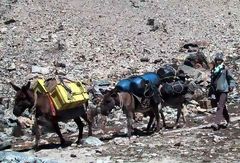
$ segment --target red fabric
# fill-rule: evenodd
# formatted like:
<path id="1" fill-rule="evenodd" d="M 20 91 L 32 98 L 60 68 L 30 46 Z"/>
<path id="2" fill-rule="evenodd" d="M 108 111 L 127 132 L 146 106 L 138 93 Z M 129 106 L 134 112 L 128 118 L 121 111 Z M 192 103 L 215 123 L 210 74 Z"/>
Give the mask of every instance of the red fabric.
<path id="1" fill-rule="evenodd" d="M 56 112 L 52 99 L 50 95 L 48 94 L 49 101 L 50 105 L 50 109 L 51 109 L 52 116 L 56 116 Z"/>

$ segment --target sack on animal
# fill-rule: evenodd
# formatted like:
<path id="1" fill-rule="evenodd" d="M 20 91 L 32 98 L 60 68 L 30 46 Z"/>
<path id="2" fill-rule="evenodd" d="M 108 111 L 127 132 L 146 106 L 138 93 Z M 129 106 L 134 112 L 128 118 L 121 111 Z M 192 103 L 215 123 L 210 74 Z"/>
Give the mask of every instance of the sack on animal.
<path id="1" fill-rule="evenodd" d="M 157 74 L 158 74 L 162 82 L 172 82 L 174 79 L 176 75 L 176 70 L 169 64 L 165 64 L 167 65 L 164 65 L 160 68 L 157 70 Z"/>
<path id="2" fill-rule="evenodd" d="M 68 80 L 59 79 L 61 80 L 54 78 L 52 79 L 48 79 L 46 80 L 42 79 L 38 79 L 35 83 L 33 87 L 34 90 L 41 93 L 49 93 L 50 96 L 53 102 L 56 109 L 58 110 L 62 110 L 74 108 L 83 103 L 87 102 L 89 98 L 87 91 L 81 82 L 77 82 Z"/>
<path id="3" fill-rule="evenodd" d="M 161 82 L 160 78 L 158 74 L 153 72 L 148 72 L 146 73 L 145 73 L 142 75 L 141 76 L 143 79 L 149 82 L 155 86 L 158 87 L 161 83 Z"/>
<path id="4" fill-rule="evenodd" d="M 160 85 L 160 76 L 159 78 L 158 74 L 152 72 L 148 72 L 140 76 L 132 76 L 126 79 L 123 79 L 118 82 L 115 87 L 118 91 L 123 92 L 128 92 L 132 93 L 137 96 L 142 97 L 144 97 L 144 93 L 146 90 L 146 85 L 149 83 L 157 87 Z"/>
<path id="5" fill-rule="evenodd" d="M 142 97 L 145 90 L 145 84 L 147 84 L 147 83 L 142 77 L 138 76 L 133 76 L 127 79 L 123 79 L 118 82 L 115 87 L 118 91 L 123 92 L 129 92 L 134 94 L 140 97 Z"/>
<path id="6" fill-rule="evenodd" d="M 165 97 L 169 97 L 178 96 L 186 93 L 187 92 L 187 88 L 183 82 L 181 81 L 174 81 L 176 82 L 167 83 L 163 84 L 160 91 L 162 96 Z"/>

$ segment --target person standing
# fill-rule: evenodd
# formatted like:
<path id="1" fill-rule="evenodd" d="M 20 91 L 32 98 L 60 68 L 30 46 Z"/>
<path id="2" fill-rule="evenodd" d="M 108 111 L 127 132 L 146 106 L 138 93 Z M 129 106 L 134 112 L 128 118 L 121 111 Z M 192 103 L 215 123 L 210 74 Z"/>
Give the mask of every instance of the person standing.
<path id="1" fill-rule="evenodd" d="M 217 130 L 220 129 L 221 125 L 220 124 L 223 119 L 225 119 L 226 123 L 226 128 L 230 122 L 230 119 L 226 105 L 228 93 L 234 91 L 232 90 L 236 87 L 236 83 L 232 75 L 229 70 L 228 70 L 224 64 L 224 57 L 223 53 L 216 53 L 214 60 L 214 65 L 211 71 L 211 83 L 209 92 L 209 96 L 215 96 L 212 100 L 212 107 L 217 107 L 217 111 L 215 116 L 213 126 L 212 124 L 213 129 Z"/>

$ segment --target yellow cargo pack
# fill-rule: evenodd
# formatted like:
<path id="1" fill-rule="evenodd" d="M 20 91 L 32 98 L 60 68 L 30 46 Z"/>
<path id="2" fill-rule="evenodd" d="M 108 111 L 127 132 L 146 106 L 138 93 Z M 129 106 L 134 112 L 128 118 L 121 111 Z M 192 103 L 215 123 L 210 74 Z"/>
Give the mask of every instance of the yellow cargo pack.
<path id="1" fill-rule="evenodd" d="M 44 82 L 45 84 L 45 80 L 43 79 L 39 79 L 34 83 L 33 88 L 34 90 L 41 93 L 47 93 L 48 92 L 45 87 L 44 84 L 45 86 Z"/>
<path id="2" fill-rule="evenodd" d="M 84 86 L 81 82 L 71 82 L 67 81 L 63 83 L 57 83 L 53 90 L 52 88 L 49 90 L 48 90 L 45 84 L 45 80 L 43 79 L 39 79 L 35 84 L 33 87 L 35 91 L 38 91 L 42 93 L 49 93 L 57 110 L 61 110 L 73 108 L 78 106 L 81 104 L 86 102 L 89 98 L 89 96 Z M 66 86 L 67 88 L 69 90 L 66 90 Z"/>

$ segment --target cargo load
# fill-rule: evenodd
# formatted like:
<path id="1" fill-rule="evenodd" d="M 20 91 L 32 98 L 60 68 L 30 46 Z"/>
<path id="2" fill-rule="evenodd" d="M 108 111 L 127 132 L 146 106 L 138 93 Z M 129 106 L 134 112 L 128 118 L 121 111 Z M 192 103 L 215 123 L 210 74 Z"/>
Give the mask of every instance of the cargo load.
<path id="1" fill-rule="evenodd" d="M 48 79 L 46 80 L 42 79 L 38 79 L 35 83 L 33 87 L 33 89 L 37 92 L 48 94 L 49 94 L 57 110 L 61 110 L 70 109 L 78 106 L 88 101 L 89 97 L 87 91 L 82 83 L 78 81 L 71 81 L 67 79 L 57 79 L 53 78 L 55 79 Z"/>
<path id="2" fill-rule="evenodd" d="M 130 78 L 131 82 L 130 87 L 130 92 L 131 92 L 136 95 L 140 97 L 143 97 L 144 95 L 145 88 L 147 83 L 146 79 L 145 81 L 141 76 L 135 76 Z"/>
<path id="3" fill-rule="evenodd" d="M 130 88 L 131 80 L 127 79 L 123 79 L 121 80 L 117 83 L 115 87 L 118 91 L 129 92 L 130 90 Z"/>
<path id="4" fill-rule="evenodd" d="M 172 82 L 176 76 L 176 71 L 173 67 L 173 66 L 169 64 L 166 64 L 164 65 L 158 69 L 157 73 L 159 76 L 161 80 L 161 82 Z"/>
<path id="5" fill-rule="evenodd" d="M 159 86 L 161 82 L 160 78 L 158 74 L 153 72 L 146 72 L 148 73 L 144 73 L 144 74 L 140 76 L 145 80 L 148 81 L 152 84 L 157 87 Z"/>
<path id="6" fill-rule="evenodd" d="M 148 72 L 140 76 L 132 76 L 126 79 L 123 79 L 118 82 L 115 87 L 118 90 L 124 92 L 130 92 L 140 97 L 142 97 L 144 96 L 145 86 L 149 83 L 153 85 L 157 88 L 160 84 L 160 76 L 159 78 L 158 74 L 152 72 Z"/>
<path id="7" fill-rule="evenodd" d="M 183 83 L 185 82 L 179 81 L 173 81 L 175 82 L 168 83 L 164 83 L 161 88 L 160 92 L 161 92 L 162 97 L 169 98 L 174 97 L 185 94 L 187 92 L 187 88 L 185 84 Z"/>

